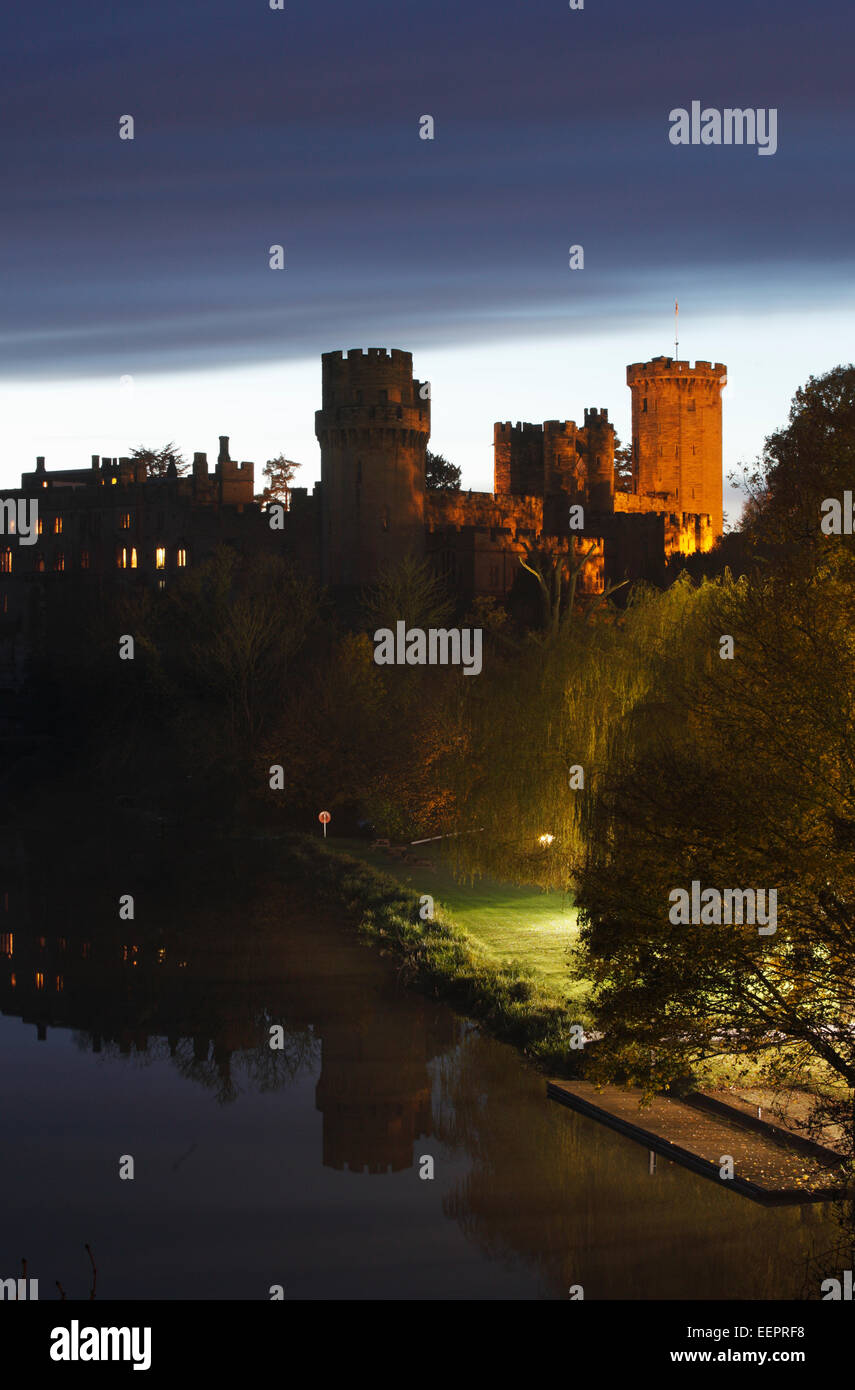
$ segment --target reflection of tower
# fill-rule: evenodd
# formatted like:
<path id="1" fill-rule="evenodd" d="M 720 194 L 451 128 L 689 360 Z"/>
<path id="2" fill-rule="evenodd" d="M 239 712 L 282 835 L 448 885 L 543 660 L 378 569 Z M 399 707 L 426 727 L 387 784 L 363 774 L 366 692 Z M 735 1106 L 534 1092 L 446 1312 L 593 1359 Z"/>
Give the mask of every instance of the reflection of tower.
<path id="1" fill-rule="evenodd" d="M 323 1115 L 323 1164 L 331 1168 L 374 1173 L 405 1170 L 413 1165 L 413 1145 L 416 1138 L 432 1132 L 431 1083 L 428 1071 L 424 1012 L 421 1006 L 407 1011 L 399 1006 L 386 1015 L 378 1012 L 357 1021 L 343 1017 L 323 1027 L 322 1070 L 316 1089 L 316 1105 Z M 402 1037 L 408 1024 L 408 1036 L 402 1049 Z"/>
<path id="2" fill-rule="evenodd" d="M 322 354 L 322 409 L 316 413 L 316 432 L 321 448 L 322 517 L 322 581 L 333 586 L 360 586 L 375 581 L 381 565 L 399 563 L 409 552 L 420 559 L 424 552 L 425 452 L 430 433 L 430 399 L 422 397 L 422 384 L 412 377 L 412 355 L 402 350 L 370 349 Z"/>
<path id="3" fill-rule="evenodd" d="M 710 514 L 714 537 L 722 535 L 722 435 L 721 392 L 726 380 L 726 366 L 699 361 L 694 365 L 661 356 L 647 363 L 637 363 L 627 367 L 627 382 L 632 392 L 632 419 L 634 490 L 643 495 L 673 496 L 675 511 Z"/>

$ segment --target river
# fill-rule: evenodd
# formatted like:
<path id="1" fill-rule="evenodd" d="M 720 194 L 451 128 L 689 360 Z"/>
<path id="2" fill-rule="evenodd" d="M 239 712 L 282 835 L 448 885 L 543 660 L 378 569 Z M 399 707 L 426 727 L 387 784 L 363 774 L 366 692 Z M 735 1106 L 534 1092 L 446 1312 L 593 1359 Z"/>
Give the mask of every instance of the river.
<path id="1" fill-rule="evenodd" d="M 765 1209 L 663 1160 L 650 1175 L 646 1150 L 545 1098 L 545 1081 L 511 1048 L 492 1040 L 440 1002 L 405 988 L 395 960 L 360 940 L 346 914 L 318 908 L 309 883 L 286 883 L 272 870 L 269 846 L 137 843 L 113 835 L 82 852 L 66 841 L 18 843 L 10 850 L 0 897 L 0 1104 L 2 1108 L 0 1279 L 18 1274 L 23 1256 L 43 1298 L 86 1299 L 92 1282 L 86 1242 L 94 1254 L 99 1299 L 266 1299 L 277 1285 L 287 1299 L 566 1299 L 580 1285 L 586 1299 L 777 1299 L 818 1295 L 819 1268 L 838 1235 L 829 1207 Z M 123 894 L 133 896 L 133 920 L 119 919 Z M 269 1046 L 275 1026 L 284 1029 L 282 1049 Z"/>

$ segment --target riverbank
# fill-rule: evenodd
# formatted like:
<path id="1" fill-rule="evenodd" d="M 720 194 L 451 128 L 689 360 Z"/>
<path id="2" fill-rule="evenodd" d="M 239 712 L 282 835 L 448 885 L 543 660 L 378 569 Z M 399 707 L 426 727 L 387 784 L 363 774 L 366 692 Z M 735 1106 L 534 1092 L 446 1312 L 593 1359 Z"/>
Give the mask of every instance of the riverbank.
<path id="1" fill-rule="evenodd" d="M 356 916 L 359 932 L 399 958 L 406 979 L 482 1023 L 496 1037 L 512 1044 L 556 1077 L 576 1078 L 583 1072 L 575 1027 L 590 1028 L 587 981 L 572 976 L 570 965 L 576 934 L 576 911 L 559 895 L 501 884 L 460 885 L 445 864 L 412 847 L 406 857 L 362 841 L 323 841 L 293 835 L 287 839 L 287 859 L 308 875 L 327 900 L 341 904 Z M 804 1072 L 789 1085 L 770 1086 L 758 1060 L 721 1057 L 702 1065 L 694 1079 L 696 1089 L 738 1110 L 762 1115 L 793 1135 L 805 1135 L 808 1116 L 824 1082 L 817 1076 L 812 1089 Z M 835 1126 L 819 1127 L 813 1136 L 838 1149 L 843 1137 Z M 425 894 L 434 898 L 434 920 L 423 920 L 420 913 Z"/>
<path id="2" fill-rule="evenodd" d="M 501 959 L 497 951 L 478 941 L 435 903 L 433 918 L 420 916 L 428 908 L 421 901 L 431 888 L 419 885 L 421 891 L 366 860 L 302 835 L 281 840 L 281 867 L 308 876 L 319 898 L 328 903 L 337 903 L 354 916 L 361 935 L 396 954 L 407 982 L 448 1002 L 482 1024 L 496 1038 L 510 1043 L 557 1075 L 573 1076 L 579 1051 L 570 1047 L 574 1028 L 590 1023 L 583 1006 L 531 965 L 514 959 Z"/>

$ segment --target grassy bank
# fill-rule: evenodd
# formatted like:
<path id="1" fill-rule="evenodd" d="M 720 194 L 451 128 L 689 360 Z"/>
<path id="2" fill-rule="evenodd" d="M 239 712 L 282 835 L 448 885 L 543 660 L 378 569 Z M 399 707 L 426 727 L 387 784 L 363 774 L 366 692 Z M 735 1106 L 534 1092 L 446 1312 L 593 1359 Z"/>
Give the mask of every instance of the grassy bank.
<path id="1" fill-rule="evenodd" d="M 587 990 L 585 982 L 571 978 L 568 961 L 578 935 L 576 910 L 570 899 L 560 893 L 484 879 L 471 885 L 458 882 L 434 845 L 418 846 L 412 852 L 429 863 L 414 865 L 391 859 L 381 850 L 372 850 L 366 841 L 336 839 L 333 844 L 419 894 L 429 893 L 473 946 L 498 965 L 515 962 L 531 972 L 531 977 L 578 1008 L 584 1007 Z"/>
<path id="2" fill-rule="evenodd" d="M 501 959 L 482 946 L 438 906 L 433 921 L 420 919 L 420 892 L 361 859 L 324 846 L 322 841 L 297 836 L 281 842 L 279 859 L 282 870 L 307 878 L 320 899 L 340 905 L 355 918 L 361 934 L 398 956 L 408 982 L 442 998 L 484 1025 L 494 1036 L 512 1044 L 556 1074 L 570 1075 L 581 1052 L 570 1048 L 571 1026 L 588 1022 L 584 1011 L 522 962 Z"/>

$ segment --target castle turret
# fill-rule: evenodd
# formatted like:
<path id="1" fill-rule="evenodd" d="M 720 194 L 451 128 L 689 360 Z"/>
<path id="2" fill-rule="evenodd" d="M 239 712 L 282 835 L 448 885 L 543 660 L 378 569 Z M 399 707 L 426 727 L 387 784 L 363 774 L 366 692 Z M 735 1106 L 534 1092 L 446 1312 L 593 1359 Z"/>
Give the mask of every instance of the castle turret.
<path id="1" fill-rule="evenodd" d="M 612 512 L 614 508 L 615 462 L 615 430 L 608 418 L 608 411 L 604 409 L 585 408 L 585 429 L 588 497 L 589 508 L 597 512 Z"/>
<path id="2" fill-rule="evenodd" d="M 322 354 L 322 409 L 316 413 L 316 432 L 321 448 L 322 532 L 322 573 L 324 582 L 333 586 L 360 586 L 374 582 L 382 565 L 399 563 L 408 553 L 422 559 L 425 549 L 424 509 L 425 455 L 430 433 L 430 401 L 426 387 L 412 376 L 412 354 L 403 351 L 374 348 Z"/>
<path id="3" fill-rule="evenodd" d="M 721 392 L 726 382 L 726 367 L 719 363 L 678 361 L 661 356 L 647 363 L 637 363 L 627 367 L 627 382 L 632 392 L 632 424 L 634 489 L 640 496 L 672 498 L 675 511 L 710 514 L 714 537 L 722 535 L 722 437 Z"/>

